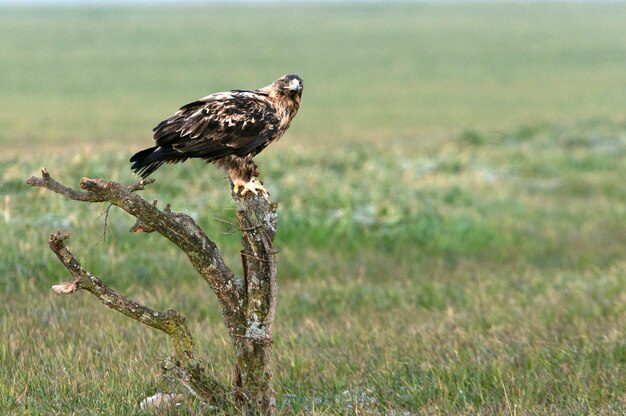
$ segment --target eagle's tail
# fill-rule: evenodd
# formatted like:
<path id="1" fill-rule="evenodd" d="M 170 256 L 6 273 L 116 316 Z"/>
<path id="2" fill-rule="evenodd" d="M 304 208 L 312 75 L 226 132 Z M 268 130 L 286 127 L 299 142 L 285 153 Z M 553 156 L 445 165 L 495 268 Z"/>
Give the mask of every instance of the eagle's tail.
<path id="1" fill-rule="evenodd" d="M 173 163 L 182 161 L 186 159 L 179 156 L 180 154 L 170 147 L 155 146 L 141 151 L 135 154 L 131 157 L 130 162 L 134 162 L 130 168 L 142 178 L 146 178 L 161 166 L 164 162 Z"/>

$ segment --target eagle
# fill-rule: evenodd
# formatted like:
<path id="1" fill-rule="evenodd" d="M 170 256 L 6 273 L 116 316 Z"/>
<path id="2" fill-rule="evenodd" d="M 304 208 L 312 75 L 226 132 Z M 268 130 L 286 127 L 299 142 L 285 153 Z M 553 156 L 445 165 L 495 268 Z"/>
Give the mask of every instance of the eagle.
<path id="1" fill-rule="evenodd" d="M 153 130 L 155 146 L 140 151 L 131 157 L 131 169 L 143 179 L 147 177 L 165 163 L 179 163 L 191 158 L 200 158 L 210 163 L 214 163 L 226 171 L 233 185 L 233 192 L 244 196 L 248 191 L 256 195 L 259 190 L 263 195 L 268 196 L 268 191 L 258 179 L 259 172 L 253 158 L 267 146 L 281 137 L 285 132 L 298 111 L 303 89 L 303 80 L 299 75 L 287 74 L 266 86 L 255 90 L 233 90 L 215 93 L 185 105 L 172 115 L 158 124 Z"/>

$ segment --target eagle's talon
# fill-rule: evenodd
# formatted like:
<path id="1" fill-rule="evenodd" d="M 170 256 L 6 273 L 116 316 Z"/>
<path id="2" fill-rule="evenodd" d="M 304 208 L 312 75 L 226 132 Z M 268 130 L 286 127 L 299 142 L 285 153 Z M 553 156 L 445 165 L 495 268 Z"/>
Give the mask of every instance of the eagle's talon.
<path id="1" fill-rule="evenodd" d="M 244 195 L 248 192 L 252 192 L 255 195 L 257 195 L 257 191 L 253 189 L 246 188 L 244 187 L 241 192 L 241 196 L 246 196 Z"/>
<path id="2" fill-rule="evenodd" d="M 269 193 L 260 181 L 256 178 L 252 178 L 250 181 L 246 182 L 238 180 L 233 181 L 233 192 L 238 195 L 245 196 L 247 192 L 251 192 L 255 195 L 258 195 L 259 190 L 265 198 L 269 197 Z"/>

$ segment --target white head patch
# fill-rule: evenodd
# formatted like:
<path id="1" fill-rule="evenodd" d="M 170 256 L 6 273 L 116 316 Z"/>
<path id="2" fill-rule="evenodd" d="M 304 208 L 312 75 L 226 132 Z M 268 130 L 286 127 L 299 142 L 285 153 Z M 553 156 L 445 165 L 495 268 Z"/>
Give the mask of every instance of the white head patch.
<path id="1" fill-rule="evenodd" d="M 290 84 L 289 89 L 293 91 L 297 91 L 301 88 L 300 85 L 300 81 L 297 79 L 293 79 Z"/>

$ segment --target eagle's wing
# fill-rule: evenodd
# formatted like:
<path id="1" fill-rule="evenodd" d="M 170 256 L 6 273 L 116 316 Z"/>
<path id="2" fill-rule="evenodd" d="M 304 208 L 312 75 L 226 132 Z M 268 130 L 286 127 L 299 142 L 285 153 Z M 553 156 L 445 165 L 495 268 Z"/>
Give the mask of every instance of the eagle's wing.
<path id="1" fill-rule="evenodd" d="M 181 158 L 198 157 L 211 161 L 232 154 L 239 155 L 256 154 L 266 146 L 275 136 L 279 126 L 279 117 L 275 109 L 266 96 L 258 92 L 233 90 L 229 92 L 213 94 L 184 106 L 177 112 L 154 128 L 154 139 L 157 145 L 163 148 L 170 148 L 179 154 Z"/>

